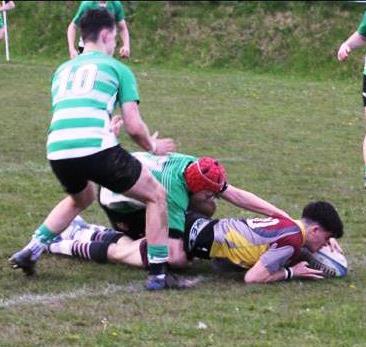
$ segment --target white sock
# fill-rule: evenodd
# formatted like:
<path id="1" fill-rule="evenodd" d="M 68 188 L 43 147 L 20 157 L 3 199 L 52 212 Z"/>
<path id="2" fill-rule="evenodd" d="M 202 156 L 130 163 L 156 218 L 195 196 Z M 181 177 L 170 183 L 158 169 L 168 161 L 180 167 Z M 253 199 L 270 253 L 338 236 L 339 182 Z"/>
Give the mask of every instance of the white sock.
<path id="1" fill-rule="evenodd" d="M 61 240 L 61 241 L 53 243 L 49 245 L 49 249 L 50 253 L 57 254 L 69 255 L 70 257 L 72 254 L 72 247 L 75 240 Z"/>

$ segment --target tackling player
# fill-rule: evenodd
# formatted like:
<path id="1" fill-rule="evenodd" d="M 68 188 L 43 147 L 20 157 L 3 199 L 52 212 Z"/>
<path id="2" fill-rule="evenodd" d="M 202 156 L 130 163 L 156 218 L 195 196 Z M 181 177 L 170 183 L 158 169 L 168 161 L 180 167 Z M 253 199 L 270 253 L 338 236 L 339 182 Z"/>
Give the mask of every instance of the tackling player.
<path id="1" fill-rule="evenodd" d="M 129 33 L 126 21 L 125 20 L 125 14 L 124 10 L 123 5 L 120 1 L 82 1 L 76 14 L 69 25 L 67 31 L 67 37 L 70 59 L 77 57 L 78 53 L 82 53 L 84 48 L 84 43 L 81 36 L 78 46 L 78 52 L 75 47 L 76 32 L 80 25 L 80 21 L 82 17 L 88 10 L 102 8 L 106 8 L 109 12 L 114 18 L 118 29 L 120 33 L 120 37 L 123 44 L 119 51 L 120 56 L 123 58 L 128 58 L 130 54 L 130 44 Z"/>
<path id="2" fill-rule="evenodd" d="M 228 183 L 224 167 L 216 159 L 209 157 L 198 158 L 193 156 L 177 153 L 171 153 L 165 156 L 158 156 L 145 152 L 136 152 L 132 154 L 148 168 L 155 177 L 165 188 L 167 197 L 168 217 L 170 244 L 170 262 L 178 266 L 184 266 L 187 260 L 186 255 L 183 251 L 183 242 L 185 215 L 192 194 L 199 195 L 201 200 L 196 208 L 202 211 L 202 205 L 207 205 L 210 209 L 210 204 L 215 196 L 220 197 L 238 207 L 269 216 L 288 217 L 287 213 L 279 209 L 268 202 L 251 193 L 235 187 Z M 145 236 L 145 209 L 144 205 L 102 187 L 99 194 L 99 201 L 108 216 L 112 226 L 116 230 L 122 230 L 133 239 L 138 239 Z"/>
<path id="3" fill-rule="evenodd" d="M 310 268 L 307 262 L 301 260 L 301 248 L 305 247 L 311 252 L 315 252 L 328 243 L 331 238 L 340 238 L 343 234 L 343 224 L 337 212 L 329 202 L 319 201 L 306 205 L 300 220 L 294 220 L 284 217 L 243 219 L 231 218 L 213 219 L 195 212 L 188 212 L 185 229 L 185 249 L 189 256 L 205 259 L 221 259 L 241 268 L 245 271 L 244 279 L 245 283 L 262 283 L 299 278 L 309 278 L 316 279 L 323 278 L 322 271 Z M 146 248 L 144 239 L 133 240 L 121 233 L 101 226 L 87 224 L 80 218 L 73 222 L 72 226 L 61 235 L 62 239 L 48 246 L 50 253 L 74 256 L 103 263 L 108 261 L 141 267 L 147 265 L 146 258 Z"/>

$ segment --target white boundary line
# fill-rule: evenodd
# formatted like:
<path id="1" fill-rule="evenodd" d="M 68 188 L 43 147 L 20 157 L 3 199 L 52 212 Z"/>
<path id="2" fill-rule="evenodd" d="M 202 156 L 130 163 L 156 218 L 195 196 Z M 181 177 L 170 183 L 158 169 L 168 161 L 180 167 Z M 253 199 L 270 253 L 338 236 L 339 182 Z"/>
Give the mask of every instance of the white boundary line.
<path id="1" fill-rule="evenodd" d="M 141 280 L 138 282 L 131 282 L 125 285 L 119 285 L 108 283 L 104 286 L 100 286 L 95 288 L 84 286 L 80 289 L 72 291 L 51 294 L 23 294 L 7 299 L 0 299 L 0 309 L 4 309 L 18 306 L 31 305 L 45 305 L 59 303 L 66 300 L 95 297 L 106 296 L 121 292 L 124 293 L 136 293 L 147 292 Z M 209 277 L 199 275 L 197 276 L 183 276 L 194 281 L 193 288 L 185 290 L 195 289 L 195 286 L 201 282 L 206 281 Z"/>
<path id="2" fill-rule="evenodd" d="M 87 297 L 104 296 L 114 294 L 120 292 L 129 293 L 140 292 L 144 290 L 143 284 L 140 282 L 131 282 L 131 283 L 124 285 L 107 284 L 106 286 L 102 287 L 93 288 L 89 288 L 85 286 L 80 289 L 72 291 L 66 292 L 62 292 L 58 294 L 24 294 L 7 299 L 0 299 L 0 309 L 8 308 L 16 306 L 28 305 L 45 304 L 49 304 L 56 303 L 62 301 Z"/>

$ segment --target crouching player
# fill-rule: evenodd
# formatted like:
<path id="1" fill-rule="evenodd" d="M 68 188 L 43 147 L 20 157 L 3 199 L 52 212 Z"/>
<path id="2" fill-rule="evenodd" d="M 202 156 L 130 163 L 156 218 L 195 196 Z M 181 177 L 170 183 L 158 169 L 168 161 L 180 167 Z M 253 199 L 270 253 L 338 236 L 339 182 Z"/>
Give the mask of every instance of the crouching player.
<path id="1" fill-rule="evenodd" d="M 303 246 L 311 252 L 315 252 L 328 243 L 330 238 L 340 238 L 343 234 L 343 224 L 337 212 L 330 203 L 322 201 L 307 204 L 303 211 L 301 219 L 295 221 L 286 217 L 268 218 L 239 219 L 233 218 L 213 219 L 195 212 L 187 212 L 185 236 L 185 250 L 189 256 L 205 259 L 221 259 L 242 268 L 245 272 L 244 279 L 245 283 L 263 283 L 298 278 L 323 279 L 322 271 L 310 268 L 307 262 L 301 260 L 301 250 Z M 146 248 L 145 239 L 133 240 L 122 233 L 104 227 L 89 225 L 81 220 L 75 220 L 70 228 L 63 233 L 61 241 L 51 244 L 49 248 L 50 253 L 70 255 L 102 262 L 108 262 L 121 263 L 141 267 L 147 265 Z"/>

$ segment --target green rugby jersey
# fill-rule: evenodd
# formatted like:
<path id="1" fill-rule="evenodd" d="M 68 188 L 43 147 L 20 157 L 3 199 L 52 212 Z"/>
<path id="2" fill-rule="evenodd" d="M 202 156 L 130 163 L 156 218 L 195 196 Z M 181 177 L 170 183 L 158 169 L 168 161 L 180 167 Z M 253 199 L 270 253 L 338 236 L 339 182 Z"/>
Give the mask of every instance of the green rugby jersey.
<path id="1" fill-rule="evenodd" d="M 154 176 L 164 187 L 166 191 L 168 211 L 168 227 L 174 229 L 184 232 L 185 212 L 187 210 L 189 202 L 189 195 L 184 176 L 184 171 L 188 164 L 198 159 L 195 157 L 178 153 L 171 153 L 165 156 L 161 156 L 153 155 L 147 152 L 134 152 L 133 155 L 138 159 L 151 171 Z"/>
<path id="2" fill-rule="evenodd" d="M 196 160 L 196 158 L 192 156 L 176 153 L 171 153 L 165 156 L 156 156 L 146 152 L 134 152 L 133 155 L 149 169 L 157 180 L 163 185 L 166 191 L 168 215 L 168 225 L 170 229 L 175 229 L 184 233 L 185 215 L 185 211 L 187 210 L 189 202 L 189 195 L 184 176 L 184 171 L 188 164 Z M 102 186 L 99 196 L 100 204 L 110 210 L 119 215 L 124 215 L 140 209 L 145 205 L 137 201 L 127 197 L 122 194 L 115 193 Z"/>
<path id="3" fill-rule="evenodd" d="M 54 74 L 52 80 L 52 109 L 53 115 L 49 129 L 47 144 L 47 159 L 52 160 L 75 158 L 90 155 L 114 146 L 118 144 L 118 140 L 110 128 L 110 118 L 117 102 L 121 107 L 124 102 L 139 101 L 137 85 L 135 77 L 131 70 L 125 65 L 113 58 L 99 51 L 85 53 L 61 65 Z"/>
<path id="4" fill-rule="evenodd" d="M 120 1 L 106 1 L 106 2 L 105 6 L 101 5 L 99 1 L 82 1 L 77 12 L 72 21 L 73 21 L 75 25 L 79 26 L 80 20 L 83 15 L 89 10 L 101 8 L 106 8 L 112 15 L 117 23 L 121 21 L 125 18 L 125 14 L 123 6 Z"/>

